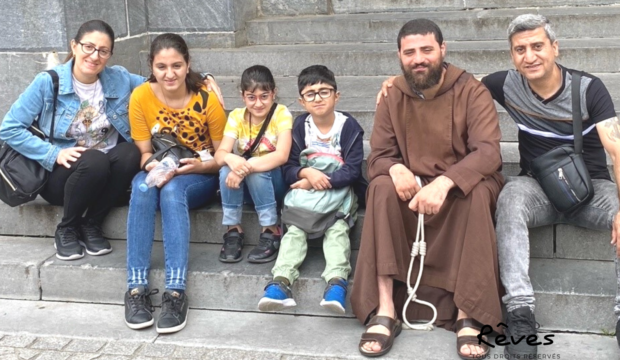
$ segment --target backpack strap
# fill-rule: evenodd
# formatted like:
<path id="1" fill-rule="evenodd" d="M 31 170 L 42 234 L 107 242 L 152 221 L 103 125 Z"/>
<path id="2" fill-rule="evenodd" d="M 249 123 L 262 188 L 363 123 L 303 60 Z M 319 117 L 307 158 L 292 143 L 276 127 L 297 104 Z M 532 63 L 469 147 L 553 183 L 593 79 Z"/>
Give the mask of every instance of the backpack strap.
<path id="1" fill-rule="evenodd" d="M 52 114 L 50 134 L 49 138 L 51 143 L 53 144 L 53 139 L 55 124 L 56 103 L 57 101 L 59 90 L 59 77 L 56 71 L 54 70 L 47 70 L 46 72 L 50 75 L 52 79 L 54 95 L 53 98 L 53 109 Z"/>
<path id="2" fill-rule="evenodd" d="M 581 108 L 580 93 L 581 73 L 578 71 L 573 71 L 571 74 L 572 78 L 571 80 L 572 110 L 573 126 L 574 140 L 574 148 L 576 154 L 581 154 L 583 149 L 582 119 Z"/>

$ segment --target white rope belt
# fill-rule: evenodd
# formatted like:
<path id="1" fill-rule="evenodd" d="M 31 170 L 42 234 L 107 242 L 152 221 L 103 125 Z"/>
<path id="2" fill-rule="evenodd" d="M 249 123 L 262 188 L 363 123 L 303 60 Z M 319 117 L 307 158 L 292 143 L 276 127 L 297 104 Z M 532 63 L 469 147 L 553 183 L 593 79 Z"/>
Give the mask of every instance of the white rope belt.
<path id="1" fill-rule="evenodd" d="M 437 316 L 437 310 L 431 303 L 417 299 L 416 292 L 420 284 L 424 266 L 424 261 L 426 254 L 426 246 L 424 228 L 424 214 L 418 213 L 418 224 L 415 242 L 413 244 L 411 254 L 411 259 L 407 276 L 408 298 L 404 305 L 402 314 L 403 320 L 408 327 L 415 330 L 421 330 L 430 331 L 434 329 L 433 324 L 436 320 Z M 428 323 L 412 325 L 407 319 L 406 312 L 408 306 L 412 301 L 429 307 L 432 309 L 434 314 L 432 319 Z M 412 272 L 415 259 L 420 254 L 420 264 L 418 276 L 414 287 L 412 289 L 410 282 Z M 421 179 L 416 175 L 416 180 L 421 189 L 422 186 Z"/>

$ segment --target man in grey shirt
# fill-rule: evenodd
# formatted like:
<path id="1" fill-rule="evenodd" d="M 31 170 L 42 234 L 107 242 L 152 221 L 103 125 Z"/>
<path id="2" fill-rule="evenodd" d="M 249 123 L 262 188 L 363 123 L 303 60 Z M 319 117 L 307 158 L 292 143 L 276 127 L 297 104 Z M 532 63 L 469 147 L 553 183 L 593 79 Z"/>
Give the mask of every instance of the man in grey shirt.
<path id="1" fill-rule="evenodd" d="M 515 177 L 509 177 L 498 199 L 496 215 L 496 226 L 500 275 L 507 294 L 502 299 L 507 308 L 507 335 L 516 338 L 537 334 L 534 313 L 534 293 L 528 273 L 529 267 L 529 228 L 561 223 L 599 230 L 612 230 L 612 244 L 616 244 L 616 251 L 620 253 L 620 217 L 618 213 L 618 187 L 612 181 L 606 165 L 605 149 L 613 160 L 616 179 L 620 179 L 620 123 L 616 115 L 610 95 L 601 80 L 587 73 L 582 73 L 580 92 L 583 126 L 583 156 L 594 187 L 594 197 L 585 205 L 569 213 L 563 213 L 556 211 L 536 180 L 530 176 L 530 161 L 559 145 L 573 144 L 571 84 L 574 71 L 557 64 L 558 44 L 548 19 L 541 15 L 526 14 L 513 19 L 508 29 L 511 56 L 516 69 L 494 73 L 482 79 L 496 101 L 503 106 L 518 126 L 518 133 L 521 173 Z M 530 358 L 537 353 L 537 347 L 530 345 L 524 340 L 516 344 L 510 343 L 503 351 L 512 358 Z M 620 317 L 620 297 L 616 297 L 615 314 Z M 620 321 L 616 326 L 616 334 L 620 333 Z M 616 273 L 620 274 L 616 258 Z"/>

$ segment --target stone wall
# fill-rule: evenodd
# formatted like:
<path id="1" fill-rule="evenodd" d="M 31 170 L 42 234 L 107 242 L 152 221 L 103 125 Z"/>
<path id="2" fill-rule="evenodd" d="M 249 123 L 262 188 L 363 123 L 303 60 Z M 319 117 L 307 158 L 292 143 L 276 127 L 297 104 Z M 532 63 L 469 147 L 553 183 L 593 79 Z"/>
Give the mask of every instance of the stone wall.
<path id="1" fill-rule="evenodd" d="M 4 117 L 11 105 L 30 83 L 36 74 L 46 68 L 46 58 L 51 51 L 57 51 L 63 61 L 70 42 L 82 23 L 91 19 L 102 19 L 111 25 L 116 35 L 114 55 L 108 63 L 125 66 L 129 71 L 140 73 L 140 52 L 148 49 L 152 37 L 165 32 L 175 32 L 181 34 L 192 48 L 219 48 L 236 47 L 246 43 L 244 27 L 246 21 L 257 16 L 258 0 L 18 0 L 0 0 L 0 7 L 3 11 L 3 20 L 0 25 L 0 77 L 4 80 L 0 85 L 0 120 Z"/>

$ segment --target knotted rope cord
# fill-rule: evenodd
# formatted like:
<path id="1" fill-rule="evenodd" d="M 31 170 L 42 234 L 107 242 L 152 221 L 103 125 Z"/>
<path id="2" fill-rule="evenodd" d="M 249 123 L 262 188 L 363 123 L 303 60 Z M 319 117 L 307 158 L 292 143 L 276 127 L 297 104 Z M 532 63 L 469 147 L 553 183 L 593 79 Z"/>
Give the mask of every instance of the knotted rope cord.
<path id="1" fill-rule="evenodd" d="M 424 214 L 418 213 L 418 224 L 415 242 L 413 244 L 411 254 L 411 259 L 407 276 L 408 298 L 403 307 L 402 316 L 403 320 L 408 327 L 415 330 L 419 330 L 430 331 L 434 328 L 433 324 L 436 320 L 437 316 L 437 310 L 431 303 L 417 299 L 416 292 L 420 284 L 424 266 L 424 261 L 426 254 L 426 246 L 424 228 Z M 434 314 L 432 319 L 428 323 L 412 325 L 407 319 L 406 314 L 407 307 L 412 301 L 429 307 L 432 309 Z M 420 264 L 418 276 L 414 287 L 412 289 L 410 282 L 412 272 L 415 259 L 420 254 Z M 416 180 L 421 189 L 422 183 L 420 178 L 416 176 Z"/>

